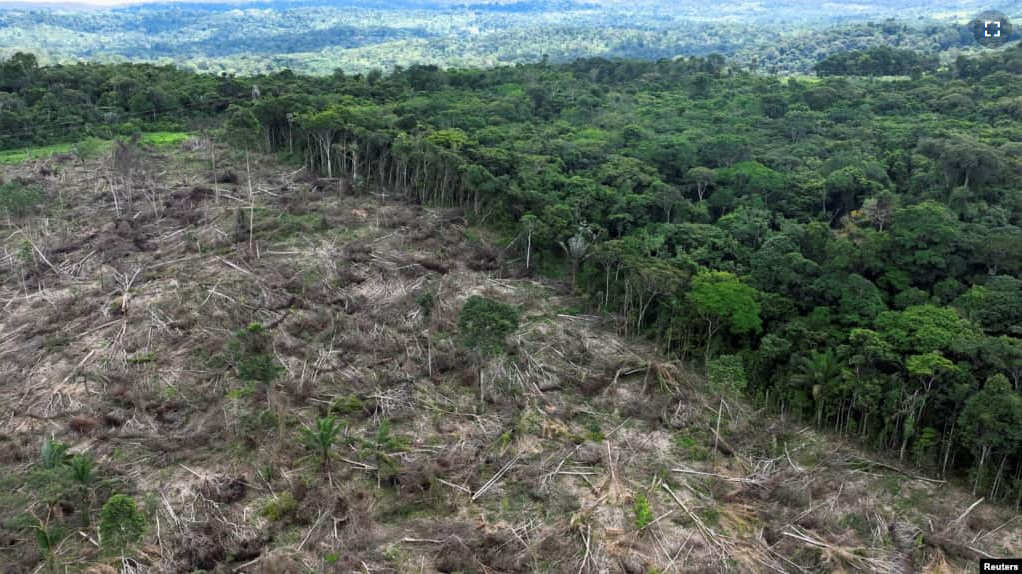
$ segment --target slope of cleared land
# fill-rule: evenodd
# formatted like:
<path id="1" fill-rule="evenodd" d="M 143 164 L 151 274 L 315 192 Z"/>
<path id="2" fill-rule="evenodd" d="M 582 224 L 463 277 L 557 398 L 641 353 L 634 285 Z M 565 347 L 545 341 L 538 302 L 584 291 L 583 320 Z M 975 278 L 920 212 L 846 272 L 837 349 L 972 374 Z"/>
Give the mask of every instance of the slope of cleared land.
<path id="1" fill-rule="evenodd" d="M 38 528 L 50 534 L 53 572 L 502 572 L 975 572 L 979 556 L 1022 554 L 1020 530 L 1010 509 L 977 504 L 968 492 L 881 462 L 854 447 L 728 398 L 721 402 L 686 366 L 664 361 L 650 345 L 618 337 L 613 320 L 581 314 L 566 284 L 524 276 L 521 262 L 509 260 L 457 211 L 409 205 L 382 195 L 359 194 L 268 159 L 219 149 L 214 183 L 207 144 L 191 140 L 179 148 L 82 162 L 68 155 L 3 167 L 2 179 L 41 190 L 44 206 L 4 223 L 0 289 L 0 573 L 45 572 L 47 552 Z M 464 349 L 458 334 L 458 310 L 474 294 L 520 306 L 522 321 L 502 354 L 484 360 Z M 121 554 L 102 538 L 103 504 L 116 492 L 132 496 L 145 518 L 145 535 Z M 303 442 L 304 431 L 333 414 L 342 428 L 328 464 L 321 464 Z M 47 440 L 96 460 L 92 480 L 75 483 L 70 466 L 42 455 Z"/>

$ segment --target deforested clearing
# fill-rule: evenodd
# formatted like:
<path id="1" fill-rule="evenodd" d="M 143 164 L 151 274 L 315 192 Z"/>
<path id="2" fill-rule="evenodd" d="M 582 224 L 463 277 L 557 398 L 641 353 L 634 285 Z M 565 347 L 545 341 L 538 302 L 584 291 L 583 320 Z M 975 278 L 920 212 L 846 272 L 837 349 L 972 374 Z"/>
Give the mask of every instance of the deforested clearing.
<path id="1" fill-rule="evenodd" d="M 68 154 L 4 166 L 3 178 L 34 190 L 47 208 L 3 221 L 0 288 L 0 572 L 363 572 L 367 573 L 936 572 L 974 571 L 980 557 L 1022 554 L 1017 517 L 1005 506 L 989 506 L 959 486 L 926 477 L 795 420 L 788 421 L 708 382 L 684 363 L 666 359 L 651 342 L 627 337 L 613 318 L 583 313 L 569 282 L 529 276 L 521 257 L 503 252 L 503 242 L 456 210 L 424 207 L 312 176 L 305 169 L 220 146 L 216 174 L 210 169 L 210 141 L 194 138 L 169 148 L 126 142 L 87 162 Z"/>

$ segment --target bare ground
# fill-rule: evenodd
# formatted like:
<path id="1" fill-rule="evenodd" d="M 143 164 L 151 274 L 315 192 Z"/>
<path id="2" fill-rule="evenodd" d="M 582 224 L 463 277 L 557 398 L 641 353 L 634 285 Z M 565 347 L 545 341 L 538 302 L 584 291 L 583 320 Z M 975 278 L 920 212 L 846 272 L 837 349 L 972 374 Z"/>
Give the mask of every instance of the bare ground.
<path id="1" fill-rule="evenodd" d="M 0 573 L 17 574 L 46 570 L 37 540 L 25 527 L 29 514 L 58 529 L 57 570 L 71 572 L 605 573 L 698 572 L 976 572 L 979 557 L 1020 555 L 1022 542 L 1014 509 L 977 505 L 967 491 L 879 460 L 834 436 L 825 436 L 731 399 L 722 405 L 683 364 L 665 362 L 649 344 L 618 337 L 613 320 L 581 314 L 565 284 L 527 277 L 456 210 L 424 208 L 367 195 L 339 195 L 340 186 L 261 157 L 253 161 L 251 196 L 243 156 L 227 154 L 215 184 L 202 141 L 178 150 L 150 153 L 133 175 L 130 193 L 104 160 L 80 163 L 68 157 L 6 168 L 3 178 L 39 185 L 47 195 L 45 213 L 9 222 L 3 227 L 0 277 Z M 456 317 L 462 302 L 476 293 L 521 306 L 524 318 L 505 355 L 479 364 L 457 341 Z M 147 535 L 123 557 L 103 549 L 96 524 L 102 502 L 114 491 L 134 496 L 147 516 Z M 41 445 L 51 437 L 95 458 L 100 478 L 84 498 L 39 470 Z M 263 325 L 265 351 L 283 369 L 270 386 L 243 381 L 231 344 L 252 323 Z M 301 442 L 302 430 L 331 412 L 344 422 L 334 461 L 320 466 Z M 388 423 L 394 440 L 381 443 L 380 428 Z"/>

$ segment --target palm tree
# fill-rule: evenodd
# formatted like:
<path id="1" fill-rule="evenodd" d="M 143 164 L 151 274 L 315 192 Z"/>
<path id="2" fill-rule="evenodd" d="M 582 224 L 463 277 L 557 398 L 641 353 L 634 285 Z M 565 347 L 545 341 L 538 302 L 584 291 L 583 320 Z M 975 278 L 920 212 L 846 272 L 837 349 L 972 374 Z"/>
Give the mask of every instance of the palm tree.
<path id="1" fill-rule="evenodd" d="M 82 454 L 83 455 L 77 455 L 70 459 L 69 464 L 72 479 L 77 486 L 79 491 L 81 512 L 86 525 L 90 523 L 90 504 L 91 488 L 96 478 L 94 470 L 94 461 L 90 456 Z"/>
<path id="2" fill-rule="evenodd" d="M 321 466 L 324 470 L 328 468 L 332 455 L 332 449 L 336 442 L 341 426 L 336 417 L 332 416 L 322 418 L 318 418 L 314 429 L 303 429 L 303 442 L 306 447 L 316 453 L 314 456 L 319 459 Z"/>
<path id="3" fill-rule="evenodd" d="M 818 427 L 822 425 L 823 408 L 828 387 L 834 385 L 847 374 L 847 370 L 840 363 L 832 349 L 828 349 L 824 352 L 811 351 L 809 355 L 800 357 L 798 361 L 799 372 L 792 377 L 792 382 L 802 389 L 809 392 L 812 397 L 816 407 L 816 423 Z"/>
<path id="4" fill-rule="evenodd" d="M 34 521 L 29 528 L 34 532 L 39 548 L 48 571 L 52 574 L 57 572 L 56 554 L 56 550 L 61 541 L 60 533 L 57 529 L 51 528 L 39 518 L 33 515 Z"/>
<path id="5" fill-rule="evenodd" d="M 57 468 L 65 462 L 67 455 L 68 445 L 54 440 L 47 440 L 43 445 L 41 452 L 41 463 L 44 468 L 51 469 Z"/>

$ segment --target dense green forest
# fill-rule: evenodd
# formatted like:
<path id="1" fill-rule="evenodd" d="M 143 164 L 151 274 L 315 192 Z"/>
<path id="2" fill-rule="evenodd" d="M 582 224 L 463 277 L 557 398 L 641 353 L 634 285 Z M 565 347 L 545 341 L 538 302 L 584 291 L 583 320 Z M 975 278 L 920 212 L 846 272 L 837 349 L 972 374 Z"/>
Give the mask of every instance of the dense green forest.
<path id="1" fill-rule="evenodd" d="M 829 55 L 878 47 L 917 50 L 932 56 L 976 47 L 970 31 L 961 24 L 989 5 L 966 1 L 942 12 L 925 3 L 907 1 L 872 3 L 834 1 L 823 6 L 801 0 L 772 3 L 768 11 L 756 3 L 732 1 L 717 3 L 709 14 L 698 2 L 522 2 L 488 3 L 437 2 L 357 3 L 324 0 L 246 4 L 156 4 L 102 11 L 0 9 L 0 57 L 29 49 L 44 63 L 105 60 L 173 63 L 195 71 L 239 74 L 270 73 L 285 67 L 301 73 L 330 74 L 337 67 L 350 74 L 417 64 L 445 67 L 479 67 L 540 61 L 545 56 L 555 63 L 590 57 L 650 59 L 724 54 L 738 67 L 773 73 L 805 73 Z M 1010 11 L 1018 2 L 1008 2 L 1002 9 Z"/>
<path id="2" fill-rule="evenodd" d="M 476 221 L 502 230 L 510 247 L 534 273 L 560 274 L 586 297 L 590 309 L 619 314 L 628 335 L 652 338 L 670 354 L 715 368 L 739 357 L 750 377 L 745 393 L 771 407 L 872 446 L 941 476 L 961 476 L 992 498 L 1022 498 L 1022 126 L 1022 50 L 1014 48 L 974 59 L 961 58 L 945 68 L 916 67 L 914 77 L 891 81 L 835 75 L 820 79 L 781 79 L 734 70 L 723 56 L 646 62 L 596 59 L 453 71 L 418 65 L 392 73 L 306 77 L 286 71 L 257 77 L 198 75 L 170 67 L 131 64 L 40 67 L 32 56 L 20 54 L 0 64 L 0 144 L 7 148 L 160 129 L 201 131 L 239 147 L 278 154 L 362 193 L 381 191 L 425 204 L 461 206 Z M 872 74 L 869 54 L 851 54 L 841 58 Z"/>

